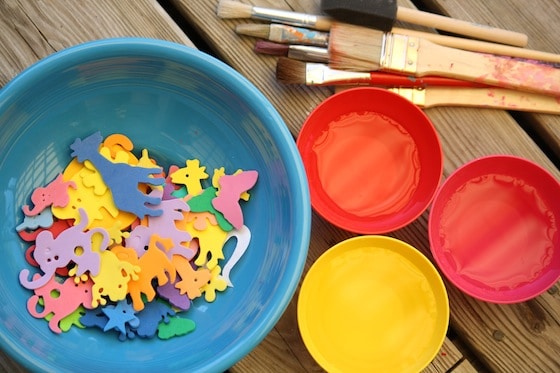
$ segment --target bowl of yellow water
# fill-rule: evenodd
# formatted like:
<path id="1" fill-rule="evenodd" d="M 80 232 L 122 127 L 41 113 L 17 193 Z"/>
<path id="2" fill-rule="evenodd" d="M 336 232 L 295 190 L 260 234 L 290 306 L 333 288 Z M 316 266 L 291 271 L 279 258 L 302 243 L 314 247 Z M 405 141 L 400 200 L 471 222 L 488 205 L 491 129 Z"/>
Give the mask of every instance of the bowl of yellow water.
<path id="1" fill-rule="evenodd" d="M 435 357 L 442 345 L 447 331 L 449 316 L 448 296 L 441 277 L 433 265 L 420 251 L 403 241 L 390 237 L 375 235 L 366 235 L 345 240 L 328 249 L 313 265 L 304 278 L 298 300 L 298 322 L 303 341 L 313 357 L 326 371 L 334 372 L 418 372 L 427 366 Z"/>

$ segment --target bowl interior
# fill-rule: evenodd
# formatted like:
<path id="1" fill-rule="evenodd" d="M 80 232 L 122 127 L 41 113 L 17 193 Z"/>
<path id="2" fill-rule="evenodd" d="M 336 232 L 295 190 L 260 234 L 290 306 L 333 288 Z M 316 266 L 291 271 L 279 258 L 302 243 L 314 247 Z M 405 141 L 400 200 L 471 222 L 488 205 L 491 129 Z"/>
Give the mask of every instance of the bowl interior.
<path id="1" fill-rule="evenodd" d="M 303 339 L 311 354 L 324 369 L 330 372 L 358 372 L 363 371 L 390 372 L 418 372 L 430 363 L 439 350 L 445 338 L 449 316 L 448 297 L 442 280 L 436 269 L 426 257 L 413 247 L 402 241 L 384 236 L 365 235 L 346 240 L 327 250 L 314 264 L 304 278 L 298 301 L 298 322 Z"/>
<path id="2" fill-rule="evenodd" d="M 79 370 L 150 371 L 161 369 L 168 371 L 223 371 L 247 354 L 268 333 L 285 309 L 298 283 L 306 256 L 310 227 L 310 205 L 304 170 L 292 137 L 277 112 L 258 90 L 231 68 L 202 52 L 168 42 L 146 39 L 124 38 L 91 42 L 56 53 L 26 70 L 0 91 L 0 189 L 4 192 L 0 203 L 3 219 L 1 235 L 4 257 L 0 265 L 0 295 L 2 299 L 0 336 L 3 348 L 30 369 L 40 371 L 75 371 Z M 214 304 L 198 298 L 184 316 L 196 322 L 196 330 L 191 334 L 164 341 L 156 339 L 120 342 L 114 335 L 91 329 L 72 328 L 68 333 L 56 335 L 50 331 L 45 321 L 32 318 L 25 309 L 26 302 L 32 293 L 18 285 L 18 272 L 27 267 L 23 254 L 26 248 L 14 229 L 23 218 L 21 206 L 28 203 L 32 190 L 51 181 L 71 160 L 69 144 L 79 137 L 83 138 L 99 130 L 104 137 L 120 132 L 130 138 L 138 151 L 146 147 L 163 168 L 173 164 L 183 167 L 187 159 L 198 158 L 210 176 L 215 168 L 224 167 L 228 174 L 240 169 L 259 171 L 259 179 L 251 191 L 250 201 L 243 206 L 245 222 L 252 234 L 250 247 L 231 272 L 233 287 L 218 295 Z M 232 247 L 225 247 L 225 256 L 231 255 Z"/>
<path id="3" fill-rule="evenodd" d="M 402 227 L 417 218 L 429 205 L 441 178 L 443 164 L 441 146 L 438 136 L 431 122 L 419 108 L 397 94 L 379 88 L 363 87 L 350 89 L 333 95 L 320 104 L 308 117 L 297 139 L 297 145 L 303 159 L 311 190 L 311 201 L 314 209 L 333 224 L 350 231 L 368 234 L 386 233 Z"/>
<path id="4" fill-rule="evenodd" d="M 441 270 L 452 283 L 468 294 L 482 300 L 499 303 L 510 303 L 519 302 L 535 297 L 553 285 L 560 277 L 560 206 L 558 202 L 560 183 L 547 171 L 535 163 L 522 158 L 504 155 L 481 157 L 464 165 L 449 176 L 435 196 L 429 219 L 429 234 L 432 253 Z"/>

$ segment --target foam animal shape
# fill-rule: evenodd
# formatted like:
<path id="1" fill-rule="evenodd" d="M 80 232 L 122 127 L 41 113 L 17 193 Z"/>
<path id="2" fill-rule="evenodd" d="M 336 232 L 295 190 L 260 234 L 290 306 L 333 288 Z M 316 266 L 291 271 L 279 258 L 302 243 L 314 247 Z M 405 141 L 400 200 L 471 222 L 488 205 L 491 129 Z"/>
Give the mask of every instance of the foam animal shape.
<path id="1" fill-rule="evenodd" d="M 202 293 L 201 288 L 211 280 L 211 272 L 206 268 L 199 268 L 195 270 L 187 259 L 181 256 L 176 255 L 172 257 L 172 262 L 180 278 L 174 285 L 178 289 L 180 294 L 187 294 L 189 299 L 194 299 L 201 296 Z"/>
<path id="2" fill-rule="evenodd" d="M 229 231 L 233 229 L 233 227 L 224 217 L 222 213 L 216 210 L 212 204 L 212 200 L 216 197 L 217 193 L 217 189 L 213 187 L 207 187 L 203 192 L 198 195 L 191 198 L 187 201 L 191 212 L 199 213 L 208 212 L 214 215 L 218 225 L 225 231 Z M 174 193 L 174 195 L 183 194 L 181 193 Z M 181 190 L 176 191 L 180 192 Z M 180 198 L 180 196 L 176 196 Z"/>
<path id="3" fill-rule="evenodd" d="M 20 232 L 24 230 L 34 230 L 40 228 L 49 228 L 54 222 L 53 214 L 50 209 L 46 209 L 33 216 L 26 216 L 25 214 L 23 222 L 16 227 L 16 231 Z"/>
<path id="4" fill-rule="evenodd" d="M 221 274 L 222 278 L 226 281 L 229 287 L 234 287 L 230 279 L 230 273 L 233 268 L 241 258 L 245 252 L 249 245 L 251 238 L 251 233 L 247 226 L 243 226 L 242 228 L 230 231 L 227 236 L 225 240 L 228 241 L 232 238 L 236 238 L 237 243 L 235 248 L 232 254 L 229 258 L 227 262 L 224 266 Z"/>
<path id="5" fill-rule="evenodd" d="M 199 251 L 194 263 L 198 266 L 205 266 L 209 269 L 211 269 L 217 265 L 220 259 L 224 259 L 223 248 L 228 232 L 222 230 L 220 226 L 213 223 L 217 220 L 211 221 L 206 218 L 207 213 L 193 213 L 189 212 L 182 225 L 190 234 L 194 238 L 198 238 Z M 202 224 L 199 217 L 202 214 L 204 224 Z"/>
<path id="6" fill-rule="evenodd" d="M 244 171 L 231 175 L 225 175 L 219 178 L 218 182 L 220 186 L 218 196 L 211 201 L 214 208 L 222 213 L 226 219 L 232 224 L 234 228 L 239 229 L 243 226 L 243 213 L 239 201 L 241 194 L 246 192 L 254 186 L 258 177 L 258 172 L 253 170 L 251 171 Z"/>
<path id="7" fill-rule="evenodd" d="M 97 228 L 84 232 L 85 227 L 87 226 L 88 220 L 84 210 L 80 209 L 81 220 L 80 224 L 70 227 L 54 238 L 51 232 L 46 230 L 39 233 L 36 239 L 36 246 L 34 252 L 34 257 L 41 269 L 44 273 L 42 277 L 28 281 L 29 269 L 22 269 L 19 276 L 20 281 L 23 286 L 29 289 L 36 289 L 46 284 L 58 268 L 66 267 L 70 262 L 74 262 L 77 266 L 75 273 L 78 277 L 89 271 L 91 275 L 95 275 L 99 272 L 100 266 L 100 259 L 99 252 L 93 250 L 92 245 L 92 238 L 94 234 L 98 233 L 102 235 L 103 239 L 100 249 L 103 250 L 108 246 L 110 239 L 108 235 L 104 229 Z"/>
<path id="8" fill-rule="evenodd" d="M 158 338 L 165 340 L 169 339 L 173 337 L 185 335 L 191 332 L 195 329 L 195 325 L 194 321 L 176 316 L 170 318 L 168 323 L 160 323 L 158 330 Z"/>
<path id="9" fill-rule="evenodd" d="M 96 327 L 102 330 L 104 330 L 106 326 L 109 321 L 109 317 L 104 313 L 103 308 L 99 307 L 91 310 L 87 310 L 80 319 L 80 323 L 85 327 Z M 124 341 L 128 338 L 131 339 L 135 338 L 135 334 L 132 329 L 129 323 L 125 322 L 124 327 L 126 333 L 119 333 L 119 340 Z M 134 319 L 130 320 L 134 323 Z"/>
<path id="10" fill-rule="evenodd" d="M 154 299 L 156 292 L 151 281 L 157 278 L 158 285 L 162 285 L 170 281 L 175 282 L 176 272 L 175 268 L 164 252 L 167 247 L 171 247 L 172 243 L 171 239 L 163 239 L 154 234 L 150 241 L 148 249 L 138 260 L 138 265 L 140 268 L 137 278 L 131 280 L 128 284 L 128 291 L 132 300 L 134 309 L 138 312 L 144 308 L 144 302 L 141 295 L 144 294 L 148 303 Z M 158 245 L 166 246 L 164 249 L 158 248 Z"/>
<path id="11" fill-rule="evenodd" d="M 181 294 L 179 289 L 174 285 L 176 283 L 168 282 L 165 284 L 157 287 L 157 294 L 162 298 L 166 299 L 173 306 L 179 309 L 184 311 L 189 309 L 192 302 L 186 294 Z"/>
<path id="12" fill-rule="evenodd" d="M 69 203 L 64 207 L 57 207 L 53 206 L 51 209 L 54 216 L 61 220 L 73 219 L 79 222 L 80 217 L 78 211 L 79 208 L 83 208 L 87 213 L 89 221 L 88 228 L 97 227 L 109 228 L 114 225 L 117 220 L 122 223 L 121 228 L 125 228 L 137 217 L 133 214 L 118 210 L 114 203 L 111 192 L 106 188 L 103 188 L 104 184 L 93 187 L 89 187 L 84 184 L 88 177 L 101 181 L 101 177 L 93 176 L 98 174 L 97 170 L 88 168 L 88 162 L 80 163 L 75 159 L 70 162 L 63 174 L 65 177 L 75 182 L 78 188 L 74 189 L 68 189 Z M 105 190 L 105 193 L 99 194 L 100 190 Z"/>
<path id="13" fill-rule="evenodd" d="M 49 328 L 56 333 L 61 333 L 61 328 L 58 326 L 60 321 L 74 312 L 81 306 L 91 309 L 92 297 L 92 284 L 91 280 L 83 281 L 76 283 L 73 278 L 67 278 L 63 283 L 59 283 L 54 275 L 44 286 L 35 290 L 33 295 L 28 299 L 27 308 L 30 314 L 36 318 L 43 318 L 52 313 L 52 316 L 49 321 Z M 36 310 L 41 298 L 43 303 L 41 312 Z M 34 280 L 38 280 L 40 274 L 34 274 Z"/>
<path id="14" fill-rule="evenodd" d="M 139 183 L 148 184 L 157 186 L 165 184 L 165 179 L 160 177 L 153 177 L 163 170 L 159 167 L 153 167 L 147 168 L 130 165 L 126 163 L 116 163 L 112 162 L 98 152 L 102 141 L 101 133 L 97 132 L 83 139 L 77 138 L 70 147 L 73 151 L 70 156 L 76 157 L 79 162 L 90 161 L 102 176 L 104 182 L 111 191 L 115 205 L 121 210 L 133 213 L 139 217 L 147 215 L 152 216 L 158 216 L 163 212 L 158 209 L 148 207 L 147 205 L 157 206 L 161 201 L 161 197 L 156 197 L 148 195 L 138 189 Z"/>
<path id="15" fill-rule="evenodd" d="M 191 242 L 191 237 L 189 233 L 183 230 L 178 229 L 175 222 L 183 219 L 183 212 L 189 211 L 189 207 L 186 202 L 180 199 L 161 200 L 162 201 L 159 206 L 162 210 L 162 214 L 156 217 L 147 216 L 147 225 L 138 225 L 131 231 L 129 236 L 125 240 L 125 246 L 134 248 L 140 258 L 144 253 L 146 248 L 149 244 L 152 235 L 157 234 L 161 237 L 171 239 L 172 245 L 166 253 L 169 258 L 173 255 L 182 255 L 190 259 L 197 253 L 181 243 Z"/>
<path id="16" fill-rule="evenodd" d="M 151 338 L 155 336 L 161 323 L 169 323 L 169 316 L 175 316 L 175 311 L 168 305 L 159 301 L 154 301 L 146 304 L 144 309 L 136 315 L 140 321 L 138 327 L 134 330 L 138 336 L 144 338 Z"/>
<path id="17" fill-rule="evenodd" d="M 109 250 L 105 250 L 100 253 L 101 261 L 100 272 L 96 275 L 90 276 L 94 284 L 92 288 L 92 306 L 96 308 L 99 304 L 104 305 L 108 302 L 103 296 L 108 296 L 111 301 L 119 301 L 124 299 L 128 292 L 128 283 L 132 280 L 137 279 L 140 268 L 124 260 L 120 260 L 115 253 Z"/>
<path id="18" fill-rule="evenodd" d="M 208 302 L 212 302 L 216 299 L 216 295 L 217 291 L 224 291 L 228 286 L 227 282 L 220 276 L 221 270 L 220 266 L 215 266 L 211 271 L 211 277 L 209 281 L 205 285 L 201 287 L 201 290 L 204 294 L 205 300 Z"/>
<path id="19" fill-rule="evenodd" d="M 186 160 L 186 167 L 181 168 L 175 171 L 171 175 L 171 179 L 173 183 L 177 184 L 181 184 L 186 185 L 187 193 L 192 196 L 197 195 L 201 193 L 203 189 L 201 185 L 201 180 L 208 178 L 209 176 L 205 171 L 206 167 L 200 166 L 200 162 L 197 158 L 193 160 Z"/>
<path id="20" fill-rule="evenodd" d="M 39 187 L 34 190 L 31 196 L 31 200 L 34 206 L 31 210 L 28 205 L 25 205 L 21 208 L 26 216 L 35 216 L 49 206 L 63 207 L 67 205 L 69 201 L 68 192 L 69 187 L 76 189 L 76 184 L 72 181 L 64 181 L 61 173 L 54 180 L 44 187 Z"/>

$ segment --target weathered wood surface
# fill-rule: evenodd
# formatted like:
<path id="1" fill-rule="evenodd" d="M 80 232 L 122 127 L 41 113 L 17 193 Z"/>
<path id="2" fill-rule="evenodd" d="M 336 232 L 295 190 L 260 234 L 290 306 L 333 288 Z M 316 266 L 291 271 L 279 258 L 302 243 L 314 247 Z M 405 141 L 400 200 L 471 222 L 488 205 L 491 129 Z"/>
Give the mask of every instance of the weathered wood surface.
<path id="1" fill-rule="evenodd" d="M 54 52 L 86 41 L 104 38 L 130 36 L 135 36 L 164 39 L 192 46 L 192 42 L 164 10 L 156 0 L 121 1 L 103 0 L 90 1 L 84 0 L 75 1 L 67 0 L 34 1 L 24 0 L 1 0 L 0 5 L 0 87 L 4 85 L 22 70 L 38 60 Z"/>
<path id="2" fill-rule="evenodd" d="M 463 294 L 447 283 L 450 295 L 451 313 L 451 327 L 483 364 L 481 369 L 504 372 L 521 371 L 560 371 L 560 298 L 556 287 L 534 300 L 516 305 L 503 306 L 480 302 Z M 448 175 L 459 166 L 477 157 L 493 154 L 512 154 L 532 160 L 546 168 L 558 177 L 560 173 L 554 163 L 560 147 L 559 126 L 560 117 L 551 115 L 515 114 L 497 110 L 469 108 L 436 108 L 425 110 L 436 126 L 441 138 L 445 154 L 444 177 Z M 195 26 L 216 53 L 260 88 L 278 109 L 295 136 L 309 112 L 331 92 L 325 88 L 294 86 L 287 87 L 276 83 L 274 75 L 275 58 L 253 54 L 254 39 L 236 35 L 234 29 L 236 24 L 255 22 L 251 20 L 223 20 L 215 16 L 217 0 L 172 0 L 191 24 Z M 455 17 L 528 33 L 530 40 L 530 48 L 559 53 L 560 38 L 553 25 L 557 24 L 560 6 L 558 2 L 537 1 L 530 4 L 516 0 L 493 2 L 477 0 L 458 0 L 454 1 L 437 1 L 440 10 Z M 276 327 L 276 331 L 286 340 L 304 368 L 309 371 L 319 370 L 308 357 L 295 328 L 297 295 Z M 350 236 L 347 232 L 340 231 L 315 216 L 308 262 L 308 266 L 331 245 Z M 417 222 L 391 234 L 412 244 L 429 256 L 426 213 Z M 281 1 L 265 0 L 240 0 L 245 3 L 261 6 L 313 13 L 318 13 L 320 0 Z M 524 126 L 530 134 L 538 134 L 556 156 L 551 160 L 532 137 L 525 131 Z M 261 358 L 256 351 L 238 365 L 248 367 Z M 457 371 L 472 369 L 468 362 L 456 366 Z M 410 2 L 400 1 L 401 6 L 411 6 Z"/>
<path id="3" fill-rule="evenodd" d="M 4 0 L 0 2 L 0 87 L 33 62 L 55 51 L 88 40 L 119 36 L 142 36 L 160 38 L 191 45 L 191 41 L 155 0 L 93 1 L 53 0 L 43 2 Z M 451 308 L 451 328 L 462 343 L 459 349 L 449 338 L 426 372 L 520 371 L 560 371 L 560 295 L 556 287 L 535 300 L 512 306 L 498 306 L 477 301 L 459 292 L 448 283 Z M 513 116 L 503 111 L 459 108 L 439 108 L 426 110 L 439 131 L 445 155 L 444 177 L 462 164 L 482 155 L 501 153 L 518 155 L 535 161 L 559 177 L 560 173 L 554 164 L 517 122 L 523 119 L 525 125 L 541 136 L 554 154 L 560 154 L 559 116 L 526 114 Z M 236 24 L 253 21 L 243 20 L 221 20 L 216 15 L 217 0 L 170 0 L 184 18 L 199 32 L 215 54 L 251 80 L 273 103 L 294 135 L 298 133 L 305 118 L 316 105 L 332 93 L 326 88 L 280 85 L 274 76 L 276 58 L 253 53 L 254 39 L 236 35 L 233 30 Z M 477 0 L 423 1 L 455 17 L 512 29 L 529 34 L 531 48 L 559 52 L 560 38 L 555 30 L 560 11 L 560 3 L 539 0 L 530 4 L 531 10 L 524 9 L 528 4 L 519 0 L 492 2 Z M 297 293 L 274 329 L 254 351 L 232 368 L 231 372 L 278 372 L 321 371 L 305 349 L 297 328 L 296 311 Z M 353 235 L 335 228 L 314 214 L 307 270 L 314 260 L 332 245 Z M 409 226 L 391 234 L 417 247 L 429 256 L 427 232 L 427 212 L 422 217 Z M 320 0 L 241 0 L 257 5 L 317 13 Z M 4 356 L 0 356 L 0 370 L 8 372 L 19 371 L 19 367 Z M 399 5 L 412 6 L 409 1 L 400 1 Z M 471 359 L 481 360 L 472 364 Z"/>

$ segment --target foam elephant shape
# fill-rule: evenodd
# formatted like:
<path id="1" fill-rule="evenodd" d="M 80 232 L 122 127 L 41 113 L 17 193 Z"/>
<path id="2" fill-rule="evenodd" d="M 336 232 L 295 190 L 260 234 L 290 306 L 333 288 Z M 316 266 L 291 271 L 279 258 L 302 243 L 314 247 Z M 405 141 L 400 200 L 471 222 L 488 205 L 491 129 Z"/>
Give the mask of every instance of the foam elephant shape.
<path id="1" fill-rule="evenodd" d="M 91 309 L 92 297 L 92 287 L 93 283 L 90 279 L 76 283 L 73 278 L 67 278 L 63 283 L 59 283 L 55 277 L 51 277 L 45 286 L 35 290 L 35 294 L 28 299 L 27 308 L 31 315 L 36 318 L 43 318 L 50 314 L 53 314 L 49 321 L 49 328 L 56 333 L 62 333 L 59 324 L 62 319 L 71 314 L 81 306 Z M 33 279 L 38 279 L 41 275 L 35 274 Z M 38 303 L 41 298 L 43 300 L 43 304 Z"/>
<path id="2" fill-rule="evenodd" d="M 54 180 L 44 187 L 39 187 L 34 190 L 31 196 L 31 200 L 34 205 L 32 209 L 27 205 L 25 205 L 21 208 L 26 216 L 34 216 L 38 214 L 46 208 L 50 206 L 61 207 L 65 207 L 69 202 L 68 189 L 69 187 L 76 189 L 77 187 L 75 181 L 64 181 L 61 173 Z"/>
<path id="3" fill-rule="evenodd" d="M 27 289 L 36 289 L 45 285 L 54 275 L 57 269 L 65 267 L 72 262 L 77 265 L 76 275 L 81 276 L 88 270 L 92 276 L 99 272 L 101 259 L 98 251 L 93 250 L 92 243 L 92 236 L 98 233 L 102 235 L 103 239 L 101 243 L 100 250 L 105 250 L 108 246 L 110 242 L 110 238 L 107 232 L 101 228 L 95 228 L 85 232 L 84 231 L 88 223 L 88 217 L 84 210 L 80 209 L 81 220 L 79 224 L 68 228 L 62 232 L 55 238 L 51 232 L 47 230 L 41 232 L 37 235 L 34 253 L 34 257 L 40 268 L 45 273 L 40 277 L 34 277 L 30 282 L 28 269 L 22 269 L 19 276 L 20 283 Z"/>

